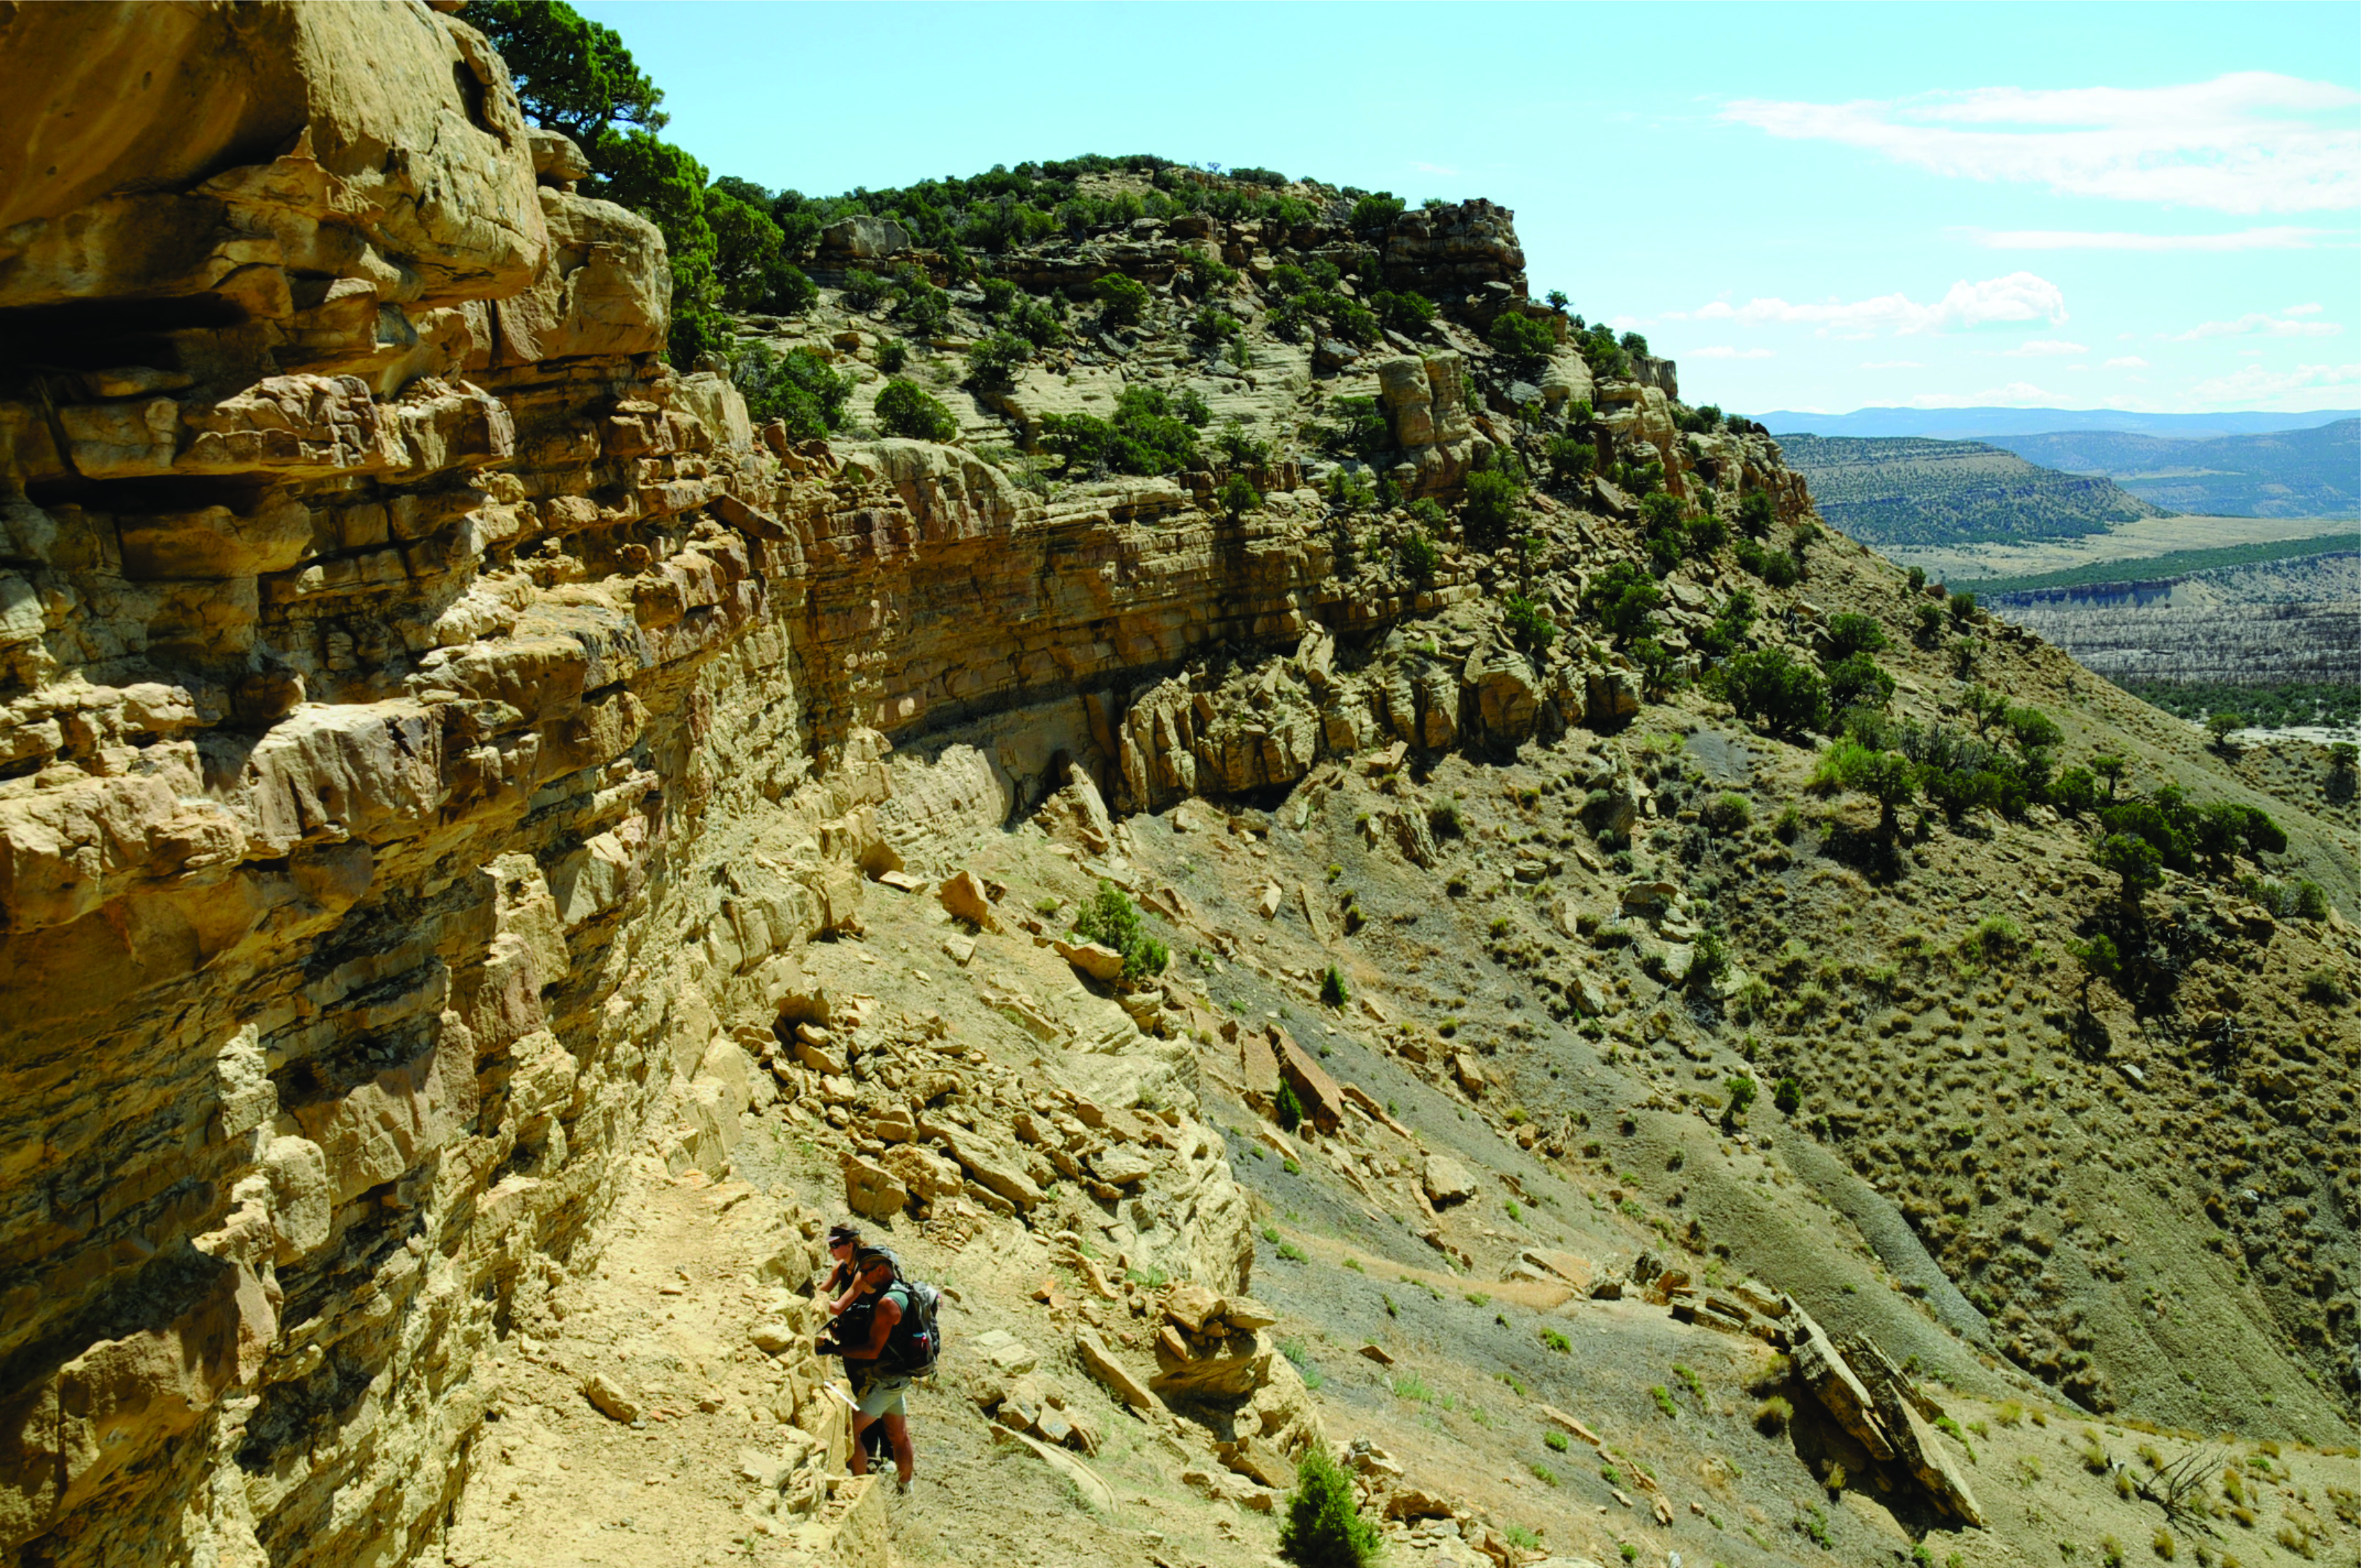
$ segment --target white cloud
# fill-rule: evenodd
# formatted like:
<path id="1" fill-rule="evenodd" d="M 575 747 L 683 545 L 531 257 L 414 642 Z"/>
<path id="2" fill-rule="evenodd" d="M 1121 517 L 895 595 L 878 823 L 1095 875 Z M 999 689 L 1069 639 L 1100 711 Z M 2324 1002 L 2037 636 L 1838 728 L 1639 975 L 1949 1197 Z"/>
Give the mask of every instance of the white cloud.
<path id="1" fill-rule="evenodd" d="M 1986 249 L 2076 249 L 2231 252 L 2261 249 L 2312 249 L 2316 237 L 2337 231 L 2283 225 L 2218 234 L 2165 235 L 2114 231 L 2027 230 L 1995 231 L 1971 227 L 1958 230 Z"/>
<path id="2" fill-rule="evenodd" d="M 2004 351 L 2004 357 L 2035 357 L 2071 356 L 2089 352 L 2086 345 L 2058 339 L 2030 340 L 2015 349 Z"/>
<path id="3" fill-rule="evenodd" d="M 1669 320 L 1729 321 L 1741 325 L 1803 324 L 1816 326 L 1824 336 L 1867 337 L 1884 330 L 1897 334 L 1968 330 L 1992 324 L 2045 320 L 2056 326 L 2069 319 L 2061 289 L 2031 272 L 2021 271 L 1976 282 L 1957 281 L 1940 301 L 1921 304 L 1898 292 L 1854 302 L 1795 302 L 1761 296 L 1739 307 L 1720 299 L 1687 313 L 1666 313 Z"/>
<path id="4" fill-rule="evenodd" d="M 1916 369 L 1924 367 L 1923 362 L 1908 360 L 1883 360 L 1882 361 L 1863 362 L 1859 368 L 1869 370 L 1897 369 Z"/>
<path id="5" fill-rule="evenodd" d="M 1765 359 L 1776 356 L 1771 349 L 1759 347 L 1741 349 L 1729 345 L 1712 345 L 1685 351 L 1683 357 L 1701 359 Z"/>
<path id="6" fill-rule="evenodd" d="M 2361 384 L 2361 362 L 2340 365 L 2301 365 L 2290 370 L 2274 370 L 2257 363 L 2244 366 L 2228 375 L 2200 382 L 2190 389 L 2183 400 L 2191 407 L 2219 408 L 2240 404 L 2254 405 L 2298 400 L 2296 394 Z"/>
<path id="7" fill-rule="evenodd" d="M 2287 307 L 2279 313 L 2289 317 L 2320 314 L 2323 308 L 2319 302 L 2308 302 Z"/>
<path id="8" fill-rule="evenodd" d="M 1449 177 L 1457 177 L 1462 173 L 1457 168 L 1422 161 L 1412 161 L 1410 166 L 1412 170 L 1422 173 L 1439 175 Z"/>
<path id="9" fill-rule="evenodd" d="M 2149 362 L 2144 358 L 2136 356 L 2125 356 L 2107 359 L 2102 367 L 2112 368 L 2146 368 L 2149 367 Z"/>
<path id="10" fill-rule="evenodd" d="M 1970 394 L 1927 393 L 1908 399 L 1904 406 L 1932 409 L 1993 406 L 2037 406 L 2058 402 L 2061 395 L 2026 382 L 2019 381 Z"/>
<path id="11" fill-rule="evenodd" d="M 2206 322 L 2180 334 L 2158 334 L 2169 341 L 2197 341 L 2220 337 L 2258 334 L 2279 337 L 2327 337 L 2340 334 L 2344 329 L 2340 323 L 2323 321 L 2304 321 L 2277 318 L 2263 313 L 2250 313 L 2234 320 Z"/>
<path id="12" fill-rule="evenodd" d="M 2335 83 L 2248 71 L 2202 82 L 2137 89 L 2092 88 L 2038 90 L 2002 87 L 1894 100 L 1825 104 L 1753 99 L 1730 102 L 1721 116 L 1783 138 L 1835 141 L 1950 177 L 2037 183 L 2064 194 L 2180 204 L 2237 214 L 2334 210 L 2361 203 L 2361 131 L 2345 123 L 2361 94 Z"/>

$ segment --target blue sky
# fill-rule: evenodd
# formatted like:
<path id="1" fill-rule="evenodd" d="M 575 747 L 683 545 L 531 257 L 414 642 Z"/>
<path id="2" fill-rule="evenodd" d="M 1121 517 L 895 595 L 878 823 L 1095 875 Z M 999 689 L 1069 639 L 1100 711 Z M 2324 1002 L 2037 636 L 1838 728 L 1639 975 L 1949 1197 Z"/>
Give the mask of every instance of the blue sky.
<path id="1" fill-rule="evenodd" d="M 580 6 L 615 27 L 666 94 L 670 136 L 719 173 L 818 193 L 1093 150 L 1253 165 L 1419 198 L 1487 196 L 1515 210 L 1535 294 L 1562 287 L 1587 314 L 1636 328 L 1681 363 L 1684 395 L 1739 410 L 1841 410 L 1885 404 L 2295 410 L 2361 406 L 2361 5 L 806 5 L 635 0 Z"/>

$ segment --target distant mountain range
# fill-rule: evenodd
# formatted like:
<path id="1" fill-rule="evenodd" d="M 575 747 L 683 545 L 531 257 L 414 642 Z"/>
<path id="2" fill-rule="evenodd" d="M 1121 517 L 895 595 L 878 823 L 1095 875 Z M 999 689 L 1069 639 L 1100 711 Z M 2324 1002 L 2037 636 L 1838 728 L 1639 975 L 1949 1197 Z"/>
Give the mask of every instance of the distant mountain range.
<path id="1" fill-rule="evenodd" d="M 1786 464 L 1806 475 L 1823 518 L 1872 547 L 1924 546 L 2081 537 L 2158 513 L 2158 509 L 2101 476 L 2075 475 L 2032 464 L 1995 444 L 1917 438 L 1832 438 L 1797 434 L 1780 438 Z"/>
<path id="2" fill-rule="evenodd" d="M 1865 408 L 1843 414 L 1773 411 L 1754 416 L 1774 434 L 1810 433 L 1825 436 L 1877 437 L 1908 436 L 1964 440 L 2062 432 L 2107 432 L 2138 433 L 2172 439 L 2198 439 L 2314 428 L 2340 420 L 2361 417 L 2361 410 L 2324 410 L 2288 414 L 2238 412 L 2155 414 L 2110 410 L 1990 408 L 1932 409 Z"/>
<path id="3" fill-rule="evenodd" d="M 2033 463 L 2066 472 L 2110 477 L 2126 491 L 2167 510 L 2208 515 L 2268 517 L 2351 516 L 2361 511 L 2361 419 L 2345 419 L 2315 428 L 2195 440 L 2114 432 L 2009 434 L 1985 438 L 1991 445 L 2007 449 Z"/>

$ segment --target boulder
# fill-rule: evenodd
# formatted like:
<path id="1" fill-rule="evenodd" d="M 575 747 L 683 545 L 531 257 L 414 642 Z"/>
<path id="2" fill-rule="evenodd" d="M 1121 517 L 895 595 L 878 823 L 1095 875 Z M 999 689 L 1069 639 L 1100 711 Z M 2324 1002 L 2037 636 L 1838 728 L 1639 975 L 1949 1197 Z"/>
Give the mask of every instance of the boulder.
<path id="1" fill-rule="evenodd" d="M 943 1144 L 977 1186 L 1020 1211 L 1028 1211 L 1042 1202 L 1044 1195 L 1027 1173 L 1024 1160 L 1007 1147 L 954 1124 L 921 1118 L 921 1130 Z"/>
<path id="2" fill-rule="evenodd" d="M 842 1159 L 846 1206 L 855 1214 L 885 1221 L 900 1214 L 908 1202 L 910 1191 L 892 1172 L 856 1155 L 847 1154 Z"/>
<path id="3" fill-rule="evenodd" d="M 1223 1314 L 1223 1299 L 1206 1287 L 1191 1282 L 1173 1287 L 1165 1299 L 1164 1311 L 1167 1319 L 1192 1336 L 1203 1333 L 1208 1321 Z"/>
<path id="4" fill-rule="evenodd" d="M 1077 1335 L 1077 1357 L 1085 1371 L 1105 1387 L 1119 1401 L 1135 1409 L 1148 1411 L 1160 1408 L 1160 1401 L 1141 1381 L 1117 1360 L 1096 1332 L 1085 1329 Z"/>
<path id="5" fill-rule="evenodd" d="M 1038 1365 L 1038 1354 L 1005 1330 L 993 1329 L 975 1335 L 970 1343 L 972 1349 L 993 1372 L 1011 1380 L 1031 1372 Z"/>
<path id="6" fill-rule="evenodd" d="M 1429 1155 L 1425 1159 L 1422 1175 L 1422 1186 L 1429 1201 L 1439 1209 L 1467 1201 L 1476 1196 L 1477 1190 L 1476 1179 L 1463 1165 L 1447 1156 Z"/>
<path id="7" fill-rule="evenodd" d="M 1293 1091 L 1309 1121 L 1323 1134 L 1334 1133 L 1343 1124 L 1345 1101 L 1341 1089 L 1324 1069 L 1285 1031 L 1274 1024 L 1268 1032 L 1281 1077 Z"/>
<path id="8" fill-rule="evenodd" d="M 961 1168 L 953 1161 L 928 1147 L 906 1143 L 887 1149 L 877 1163 L 906 1190 L 911 1198 L 923 1204 L 930 1204 L 939 1199 L 960 1192 L 963 1184 Z"/>
<path id="9" fill-rule="evenodd" d="M 1153 1174 L 1156 1168 L 1155 1161 L 1137 1145 L 1120 1145 L 1103 1150 L 1090 1157 L 1090 1168 L 1100 1179 L 1116 1187 L 1136 1187 Z"/>
<path id="10" fill-rule="evenodd" d="M 1510 649 L 1480 647 L 1470 654 L 1463 669 L 1462 681 L 1474 691 L 1477 720 L 1485 738 L 1497 743 L 1514 744 L 1531 738 L 1538 726 L 1543 702 L 1542 684 L 1531 662 L 1521 653 Z"/>
<path id="11" fill-rule="evenodd" d="M 984 931 L 999 931 L 1001 927 L 995 911 L 981 883 L 971 871 L 963 870 L 940 883 L 938 897 L 943 907 L 954 917 Z"/>
<path id="12" fill-rule="evenodd" d="M 867 214 L 856 214 L 825 227 L 820 241 L 823 251 L 852 259 L 870 260 L 888 258 L 910 248 L 911 239 L 907 229 L 896 220 Z"/>
<path id="13" fill-rule="evenodd" d="M 1278 1321 L 1276 1312 L 1254 1299 L 1242 1295 L 1233 1294 L 1224 1298 L 1220 1317 L 1233 1331 L 1249 1332 L 1274 1325 Z"/>
<path id="14" fill-rule="evenodd" d="M 1150 1381 L 1150 1389 L 1166 1399 L 1228 1400 L 1246 1398 L 1268 1379 L 1275 1352 L 1261 1333 L 1237 1333 L 1199 1349 L 1169 1330 L 1158 1337 L 1156 1347 L 1159 1372 Z"/>
<path id="15" fill-rule="evenodd" d="M 1111 983 L 1122 978 L 1125 961 L 1121 952 L 1102 943 L 1093 941 L 1076 942 L 1060 938 L 1053 943 L 1055 950 L 1077 969 L 1100 981 Z"/>
<path id="16" fill-rule="evenodd" d="M 1267 1113 L 1275 1100 L 1282 1080 L 1278 1057 L 1270 1037 L 1260 1032 L 1246 1031 L 1241 1034 L 1239 1043 L 1246 1101 L 1250 1106 Z"/>
<path id="17" fill-rule="evenodd" d="M 604 1372 L 596 1372 L 586 1377 L 581 1386 L 585 1398 L 595 1409 L 610 1419 L 623 1423 L 633 1423 L 642 1420 L 642 1407 L 620 1385 Z"/>
<path id="18" fill-rule="evenodd" d="M 1635 716 L 1641 708 L 1641 696 L 1636 680 L 1630 672 L 1615 669 L 1592 669 L 1585 673 L 1586 698 L 1586 721 L 1594 728 L 1611 728 Z"/>

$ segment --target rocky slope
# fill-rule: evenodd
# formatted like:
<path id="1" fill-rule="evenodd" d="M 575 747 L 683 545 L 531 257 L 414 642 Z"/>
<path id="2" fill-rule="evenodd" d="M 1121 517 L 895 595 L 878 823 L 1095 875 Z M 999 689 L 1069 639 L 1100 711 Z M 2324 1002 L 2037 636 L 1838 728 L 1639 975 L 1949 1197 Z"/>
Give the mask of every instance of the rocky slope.
<path id="1" fill-rule="evenodd" d="M 1510 215 L 1481 202 L 1356 226 L 1340 201 L 1283 229 L 1183 214 L 1005 253 L 994 271 L 1032 291 L 1125 272 L 1155 292 L 1143 323 L 1044 356 L 979 398 L 953 367 L 990 323 L 962 291 L 916 361 L 959 420 L 957 444 L 757 428 L 726 377 L 662 365 L 668 269 L 651 225 L 577 190 L 578 154 L 523 123 L 501 62 L 464 23 L 415 5 L 19 8 L 0 20 L 6 58 L 41 89 L 1 103 L 0 345 L 1 961 L 14 1004 L 0 1056 L 0 1542 L 38 1563 L 591 1561 L 496 1467 L 615 1465 L 623 1431 L 676 1431 L 738 1462 L 688 1550 L 876 1563 L 890 1548 L 883 1495 L 840 1477 L 844 1426 L 810 1353 L 816 1226 L 851 1202 L 962 1289 L 957 1396 L 923 1408 L 962 1464 L 1042 1465 L 1098 1511 L 1060 1530 L 1078 1560 L 1157 1560 L 1161 1548 L 1078 1450 L 1151 1486 L 1204 1560 L 1261 1557 L 1273 1494 L 1323 1427 L 1406 1548 L 1435 1560 L 1612 1548 L 1588 1501 L 1510 1482 L 1546 1411 L 1645 1398 L 1660 1357 L 1795 1394 L 1795 1435 L 1705 1466 L 1749 1429 L 1724 1390 L 1695 1396 L 1713 1435 L 1600 1433 L 1602 1485 L 1687 1466 L 1752 1533 L 1710 1530 L 1731 1562 L 1818 1551 L 1793 1494 L 1840 1493 L 1839 1540 L 2038 1541 L 2018 1508 L 1970 1535 L 1912 1419 L 1854 1333 L 1978 1398 L 2065 1397 L 2331 1446 L 2352 1436 L 2353 1014 L 2298 977 L 2353 972 L 2349 927 L 2252 907 L 2202 876 L 2169 885 L 2178 990 L 2070 1017 L 2061 943 L 2103 902 L 2073 822 L 1972 808 L 1872 865 L 1856 814 L 1806 795 L 1810 749 L 1757 736 L 1697 685 L 1743 586 L 1760 608 L 1743 640 L 1814 654 L 1840 609 L 1905 620 L 1896 574 L 1845 541 L 1794 540 L 1803 581 L 1759 582 L 1718 543 L 1667 566 L 1650 649 L 1598 623 L 1594 589 L 1651 549 L 1625 480 L 1783 540 L 1811 500 L 1758 430 L 1688 419 L 1668 364 L 1603 380 L 1526 290 Z M 2263 801 L 2164 721 L 2010 629 L 1971 619 L 1982 680 L 2057 715 L 2069 756 L 2118 750 L 2143 777 Z M 1250 504 L 1210 464 L 1138 477 L 1052 476 L 1038 438 L 1138 385 L 1238 418 Z M 1460 1381 L 1489 1332 L 1521 1424 L 1451 1431 L 1399 1380 L 1298 1375 L 1326 1334 L 1353 1340 L 1378 1269 L 1408 1369 Z M 751 329 L 869 370 L 893 322 L 845 303 L 854 265 L 930 268 L 884 221 L 832 230 L 814 312 Z M 1442 304 L 1433 322 L 1370 342 L 1282 328 L 1276 269 L 1338 260 Z M 903 1524 L 911 1554 L 950 1560 L 1045 1503 L 1034 1469 Z M 1070 936 L 1101 881 L 1129 888 L 1182 957 L 1152 984 Z M 2295 872 L 2352 899 L 2350 825 L 2277 799 Z M 1932 719 L 1960 703 L 1952 651 L 1897 641 L 1898 707 Z M 1465 503 L 1557 459 L 1495 539 Z M 2306 1453 L 2287 1519 L 2345 1542 Z M 1727 1080 L 1752 1072 L 1795 1101 L 1723 1122 Z M 679 1269 L 679 1292 L 623 1288 L 618 1268 Z M 1653 1548 L 1710 1516 L 1649 1508 Z M 1355 1003 L 1309 1022 L 1328 964 Z M 1358 420 L 1349 460 L 1319 432 Z"/>

